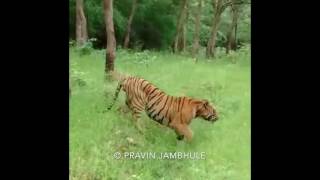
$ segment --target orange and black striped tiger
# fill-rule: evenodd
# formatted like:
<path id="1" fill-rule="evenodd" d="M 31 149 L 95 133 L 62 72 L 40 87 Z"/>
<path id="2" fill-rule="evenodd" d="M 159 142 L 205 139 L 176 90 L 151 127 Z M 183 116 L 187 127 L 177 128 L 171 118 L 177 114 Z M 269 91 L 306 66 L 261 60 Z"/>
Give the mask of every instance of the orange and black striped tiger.
<path id="1" fill-rule="evenodd" d="M 176 132 L 178 140 L 182 140 L 185 136 L 189 142 L 192 138 L 192 132 L 188 126 L 193 118 L 199 117 L 212 122 L 218 120 L 218 116 L 216 111 L 214 107 L 209 104 L 207 100 L 203 100 L 186 97 L 176 97 L 168 95 L 146 80 L 138 77 L 129 76 L 122 78 L 119 83 L 112 103 L 107 110 L 110 110 L 115 102 L 121 89 L 126 93 L 126 104 L 132 112 L 137 127 L 141 132 L 141 130 L 137 121 L 141 116 L 141 114 L 144 110 L 150 118 L 161 124 L 171 128 Z"/>

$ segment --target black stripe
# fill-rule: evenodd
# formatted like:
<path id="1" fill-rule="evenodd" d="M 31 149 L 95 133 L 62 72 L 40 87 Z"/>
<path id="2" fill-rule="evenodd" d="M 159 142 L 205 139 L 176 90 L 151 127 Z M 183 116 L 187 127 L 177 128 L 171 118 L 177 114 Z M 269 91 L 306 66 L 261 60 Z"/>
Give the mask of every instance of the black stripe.
<path id="1" fill-rule="evenodd" d="M 157 101 L 157 106 L 162 100 L 162 98 L 159 98 Z M 155 113 L 152 118 L 153 120 L 157 115 L 158 117 L 159 113 Z M 152 112 L 154 112 L 158 109 L 156 109 Z M 168 97 L 166 100 L 167 102 Z M 159 99 L 160 99 L 160 100 L 159 101 Z M 164 107 L 165 107 L 165 106 L 164 105 Z M 160 109 L 160 111 L 161 111 L 161 110 Z"/>
<path id="2" fill-rule="evenodd" d="M 139 102 L 137 103 L 144 104 L 143 101 L 143 100 L 140 96 L 138 92 L 136 95 L 136 98 L 135 99 Z"/>
<path id="3" fill-rule="evenodd" d="M 161 97 L 160 95 L 156 101 L 154 101 L 154 103 L 146 110 L 148 111 L 152 109 L 155 104 L 159 105 L 158 104 L 161 102 L 161 98 L 165 95 L 163 94 Z M 160 100 L 160 101 L 159 102 L 159 100 Z"/>
<path id="4" fill-rule="evenodd" d="M 182 110 L 184 103 L 185 96 L 184 98 L 183 96 L 182 101 L 182 102 L 180 114 L 180 122 L 182 122 L 182 118 L 181 120 L 182 116 Z"/>
<path id="5" fill-rule="evenodd" d="M 146 83 L 146 80 L 144 79 L 140 79 L 142 80 L 141 84 L 142 86 L 145 81 Z"/>
<path id="6" fill-rule="evenodd" d="M 151 110 L 151 109 L 158 101 L 160 97 L 160 95 L 157 100 L 155 100 L 151 106 L 147 108 L 147 111 Z M 150 100 L 149 102 L 151 102 Z"/>
<path id="7" fill-rule="evenodd" d="M 179 112 L 180 107 L 181 97 L 178 97 L 178 108 L 177 112 Z"/>
<path id="8" fill-rule="evenodd" d="M 139 86 L 139 79 L 136 79 L 134 87 L 135 87 L 135 90 L 137 94 L 137 90 Z"/>
<path id="9" fill-rule="evenodd" d="M 136 97 L 138 101 L 139 99 L 139 103 L 144 104 L 143 101 L 143 100 L 140 95 L 139 90 L 140 88 L 138 87 L 141 87 L 141 82 L 139 78 L 137 82 L 136 93 Z"/>
<path id="10" fill-rule="evenodd" d="M 142 91 L 146 91 L 145 90 L 147 87 L 148 85 L 149 87 L 150 83 L 147 83 L 143 89 Z"/>
<path id="11" fill-rule="evenodd" d="M 136 103 L 133 99 L 131 102 L 131 103 L 133 106 L 133 108 L 135 108 L 139 107 L 139 110 L 141 106 L 137 104 Z M 139 102 L 138 101 L 138 103 L 139 103 Z"/>
<path id="12" fill-rule="evenodd" d="M 168 104 L 168 108 L 166 112 L 165 117 L 167 117 L 168 112 L 172 103 L 172 100 L 169 106 Z M 172 98 L 171 95 L 170 97 Z"/>
<path id="13" fill-rule="evenodd" d="M 161 101 L 161 98 L 159 99 L 154 103 L 158 105 Z M 154 110 L 150 112 L 150 114 L 151 116 L 153 112 L 154 113 L 157 109 L 155 108 Z M 155 113 L 152 117 L 153 120 L 156 115 Z"/>
<path id="14" fill-rule="evenodd" d="M 162 96 L 162 98 L 165 94 L 162 92 L 158 93 L 160 94 L 156 94 L 149 99 L 149 103 L 150 102 L 157 96 Z"/>
<path id="15" fill-rule="evenodd" d="M 150 116 L 148 117 L 152 118 L 152 116 L 151 115 L 157 110 L 155 109 L 147 114 Z"/>
<path id="16" fill-rule="evenodd" d="M 133 89 L 132 90 L 135 95 L 136 84 L 137 82 L 137 79 L 136 77 L 133 81 Z"/>
<path id="17" fill-rule="evenodd" d="M 168 95 L 165 102 L 165 103 L 161 110 L 159 111 L 157 115 L 158 115 L 163 111 L 166 106 L 167 101 L 168 99 Z"/>
<path id="18" fill-rule="evenodd" d="M 161 125 L 163 123 L 164 117 L 164 115 L 160 121 Z"/>
<path id="19" fill-rule="evenodd" d="M 168 117 L 169 121 L 168 124 L 170 124 L 172 120 L 170 119 L 172 118 Z"/>
<path id="20" fill-rule="evenodd" d="M 157 105 L 162 101 L 162 97 L 165 95 L 161 96 L 159 96 L 159 98 L 155 101 L 154 102 L 147 110 L 148 111 L 149 111 L 155 106 L 153 105 Z M 155 108 L 155 110 L 156 110 L 156 109 Z"/>
<path id="21" fill-rule="evenodd" d="M 149 101 L 151 102 L 158 94 L 156 94 L 150 98 Z"/>
<path id="22" fill-rule="evenodd" d="M 156 100 L 148 109 L 147 107 L 147 111 L 151 110 L 151 109 L 154 105 L 156 102 Z"/>
<path id="23" fill-rule="evenodd" d="M 180 108 L 182 110 L 184 103 L 185 96 L 184 98 L 183 96 L 182 103 L 182 104 Z"/>
<path id="24" fill-rule="evenodd" d="M 151 118 L 154 119 L 155 119 L 156 115 L 157 116 L 156 112 Z"/>
<path id="25" fill-rule="evenodd" d="M 155 92 L 153 91 L 155 91 L 159 88 L 154 88 L 152 91 L 152 92 L 150 92 L 148 96 L 149 96 L 153 93 Z"/>
<path id="26" fill-rule="evenodd" d="M 135 77 L 132 90 L 133 94 L 133 97 L 134 95 L 137 99 L 137 95 L 138 91 L 137 93 L 138 81 L 140 79 L 136 78 Z"/>
<path id="27" fill-rule="evenodd" d="M 162 108 L 158 113 L 154 113 L 156 114 L 151 118 L 155 119 L 154 118 L 159 115 L 162 110 Z M 162 100 L 161 100 L 156 104 L 158 105 Z M 166 100 L 167 102 L 168 97 Z M 165 107 L 164 105 L 163 108 Z"/>
<path id="28" fill-rule="evenodd" d="M 144 90 L 141 88 L 143 87 L 143 83 L 147 80 L 141 79 L 142 81 L 140 83 L 140 91 L 141 89 L 143 93 Z"/>
<path id="29" fill-rule="evenodd" d="M 133 90 L 132 91 L 133 87 L 133 83 L 134 81 L 133 80 L 135 79 L 132 78 L 131 77 L 127 83 L 128 85 L 128 92 L 126 92 L 130 95 Z"/>

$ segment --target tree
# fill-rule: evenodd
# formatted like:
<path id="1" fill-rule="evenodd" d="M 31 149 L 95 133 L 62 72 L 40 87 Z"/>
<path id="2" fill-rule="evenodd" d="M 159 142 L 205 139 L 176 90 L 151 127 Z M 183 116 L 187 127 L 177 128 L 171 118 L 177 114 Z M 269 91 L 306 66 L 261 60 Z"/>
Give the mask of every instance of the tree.
<path id="1" fill-rule="evenodd" d="M 116 55 L 115 51 L 116 49 L 116 42 L 114 32 L 113 13 L 113 0 L 104 0 L 104 9 L 105 23 L 106 31 L 107 43 L 106 52 L 105 71 L 105 72 L 107 76 L 110 72 L 114 71 L 114 63 Z"/>
<path id="2" fill-rule="evenodd" d="M 182 0 L 181 2 L 181 6 L 180 11 L 177 22 L 176 37 L 175 35 L 174 46 L 174 52 L 180 52 L 184 50 L 185 46 L 185 25 L 187 18 L 187 0 Z"/>
<path id="3" fill-rule="evenodd" d="M 200 28 L 201 12 L 202 4 L 202 0 L 198 0 L 198 4 L 197 11 L 195 17 L 195 31 L 193 43 L 192 56 L 195 57 L 195 56 L 198 52 L 199 48 L 199 44 Z"/>
<path id="4" fill-rule="evenodd" d="M 174 52 L 176 44 L 176 50 L 186 48 L 184 44 L 191 45 L 190 55 L 194 51 L 195 56 L 198 48 L 195 44 L 197 31 L 195 27 L 199 1 L 200 0 L 136 0 L 135 9 L 133 5 L 134 0 L 113 0 L 113 13 L 114 33 L 116 42 L 120 42 L 123 47 L 125 43 L 126 34 L 128 34 L 128 46 L 137 49 L 148 49 L 161 50 L 168 49 L 170 45 Z M 105 48 L 107 46 L 104 16 L 104 6 L 101 0 L 82 0 L 86 21 L 89 38 L 94 38 L 97 40 L 93 43 L 93 47 L 98 49 Z M 214 15 L 213 6 L 213 0 L 201 0 L 201 15 L 199 29 L 199 47 L 203 46 L 207 47 L 208 42 L 211 37 L 211 33 Z M 232 38 L 235 37 L 235 30 L 237 34 L 237 42 L 250 43 L 250 6 L 241 5 L 238 14 L 237 24 L 232 33 Z M 230 28 L 232 16 L 233 14 L 228 11 L 226 15 L 222 14 L 219 25 L 216 39 L 215 46 L 221 46 L 226 47 L 226 42 Z M 76 27 L 77 15 L 76 0 L 69 0 L 70 4 L 69 13 L 69 38 L 76 41 Z M 238 3 L 241 2 L 245 4 L 250 2 L 250 0 L 233 0 Z M 222 0 L 223 4 L 228 4 L 227 10 L 231 6 L 227 3 L 232 0 Z M 182 11 L 184 2 L 186 5 L 185 11 Z M 189 12 L 189 20 L 186 19 Z M 129 20 L 132 13 L 132 21 Z M 182 17 L 185 13 L 185 18 Z M 177 37 L 178 41 L 175 41 Z"/>
<path id="5" fill-rule="evenodd" d="M 236 39 L 237 27 L 237 23 L 239 15 L 239 5 L 237 5 L 235 4 L 235 0 L 232 0 L 231 8 L 232 18 L 232 24 L 231 22 L 230 28 L 227 35 L 226 52 L 228 54 L 230 50 L 230 49 L 235 50 L 236 50 L 237 46 Z"/>
<path id="6" fill-rule="evenodd" d="M 221 21 L 221 16 L 224 11 L 228 6 L 234 5 L 246 4 L 250 4 L 250 3 L 244 0 L 212 0 L 212 3 L 214 7 L 214 15 L 211 30 L 211 35 L 207 44 L 207 46 L 206 53 L 207 57 L 214 57 L 215 47 L 217 32 L 219 27 L 220 19 Z"/>
<path id="7" fill-rule="evenodd" d="M 212 23 L 211 32 L 211 34 L 209 40 L 207 44 L 206 52 L 206 56 L 209 58 L 210 57 L 214 57 L 215 46 L 217 33 L 219 26 L 220 21 L 222 12 L 224 11 L 223 6 L 223 0 L 212 0 L 212 4 L 214 8 L 214 15 Z"/>
<path id="8" fill-rule="evenodd" d="M 83 0 L 76 0 L 76 41 L 78 46 L 80 46 L 84 44 L 87 40 L 88 39 L 87 28 L 87 23 L 83 8 Z"/>
<path id="9" fill-rule="evenodd" d="M 124 43 L 124 48 L 128 48 L 130 40 L 131 26 L 132 22 L 135 12 L 137 4 L 137 0 L 133 0 L 132 3 L 132 7 L 128 21 L 127 25 L 125 38 Z"/>

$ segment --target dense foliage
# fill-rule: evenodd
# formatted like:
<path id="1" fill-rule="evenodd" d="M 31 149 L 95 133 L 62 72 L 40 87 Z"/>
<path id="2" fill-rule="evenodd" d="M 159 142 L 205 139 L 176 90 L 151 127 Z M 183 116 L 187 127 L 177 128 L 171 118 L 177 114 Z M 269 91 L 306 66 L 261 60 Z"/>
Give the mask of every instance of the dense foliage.
<path id="1" fill-rule="evenodd" d="M 137 9 L 133 19 L 131 36 L 130 47 L 138 50 L 141 49 L 171 49 L 176 31 L 176 22 L 180 7 L 179 0 L 138 0 Z M 88 37 L 97 39 L 92 45 L 96 48 L 104 48 L 106 39 L 105 36 L 105 29 L 103 7 L 102 0 L 84 0 L 84 12 L 87 19 Z M 127 22 L 131 9 L 132 0 L 115 0 L 113 12 L 115 33 L 117 44 L 117 46 L 122 46 L 124 39 Z M 211 0 L 203 0 L 203 6 L 201 14 L 200 41 L 201 46 L 206 46 L 210 33 L 212 21 L 213 8 Z M 246 43 L 250 42 L 250 5 L 241 5 L 240 14 L 237 30 L 237 42 Z M 189 0 L 188 7 L 188 11 L 187 32 L 186 36 L 187 42 L 187 47 L 191 47 L 194 31 L 194 17 L 197 6 L 197 0 Z M 232 19 L 229 7 L 223 14 L 217 37 L 217 46 L 224 46 L 226 41 L 226 35 Z M 75 39 L 75 22 L 76 18 L 75 7 L 75 0 L 69 0 L 70 4 L 69 17 L 70 26 L 69 31 L 70 39 Z"/>

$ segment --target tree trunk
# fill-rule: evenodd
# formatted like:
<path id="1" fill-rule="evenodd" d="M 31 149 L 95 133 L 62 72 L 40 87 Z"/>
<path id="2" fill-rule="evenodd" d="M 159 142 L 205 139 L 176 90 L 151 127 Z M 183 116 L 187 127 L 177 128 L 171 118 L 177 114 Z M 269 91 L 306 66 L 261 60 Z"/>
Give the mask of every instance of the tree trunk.
<path id="1" fill-rule="evenodd" d="M 185 14 L 185 20 L 183 26 L 182 39 L 183 45 L 181 50 L 183 51 L 186 47 L 187 45 L 187 40 L 186 35 L 187 31 L 187 27 L 189 16 L 190 12 L 189 14 L 188 8 L 189 10 L 189 5 L 187 1 L 186 5 Z"/>
<path id="2" fill-rule="evenodd" d="M 128 48 L 130 40 L 131 26 L 132 22 L 135 12 L 137 4 L 137 0 L 133 0 L 132 5 L 131 13 L 130 14 L 127 25 L 125 38 L 124 43 L 124 48 Z"/>
<path id="3" fill-rule="evenodd" d="M 220 21 L 222 12 L 222 0 L 216 0 L 214 4 L 214 16 L 212 24 L 211 33 L 210 39 L 209 40 L 207 44 L 206 55 L 208 58 L 213 57 L 214 57 L 216 40 L 217 33 L 219 26 Z"/>
<path id="4" fill-rule="evenodd" d="M 218 28 L 218 26 L 220 22 L 220 15 L 215 13 L 216 14 L 214 19 L 213 20 L 212 28 L 211 32 L 211 36 L 207 44 L 206 54 L 208 58 L 210 57 L 214 57 L 215 49 L 216 39 Z"/>
<path id="5" fill-rule="evenodd" d="M 78 46 L 80 46 L 84 44 L 87 40 L 88 39 L 87 28 L 87 23 L 83 8 L 83 0 L 76 0 L 76 41 Z"/>
<path id="6" fill-rule="evenodd" d="M 192 57 L 196 57 L 195 56 L 198 52 L 199 48 L 199 44 L 200 28 L 201 12 L 202 4 L 202 0 L 198 0 L 198 6 L 195 19 L 195 29 L 194 40 L 193 44 Z"/>
<path id="7" fill-rule="evenodd" d="M 235 51 L 238 47 L 237 36 L 237 26 L 238 22 L 237 24 L 236 22 L 234 32 L 235 33 L 234 37 L 235 41 Z"/>
<path id="8" fill-rule="evenodd" d="M 113 0 L 104 0 L 104 11 L 105 21 L 106 31 L 107 43 L 106 52 L 105 71 L 107 78 L 109 74 L 112 71 L 114 71 L 114 63 L 116 55 L 115 51 L 116 49 L 116 42 L 114 34 L 113 12 Z"/>
<path id="9" fill-rule="evenodd" d="M 231 49 L 234 50 L 235 50 L 237 45 L 236 44 L 236 29 L 238 17 L 238 10 L 236 6 L 234 5 L 231 6 L 232 10 L 232 22 L 230 26 L 230 28 L 228 32 L 227 38 L 226 49 L 226 53 L 228 54 Z M 235 33 L 233 37 L 233 32 Z"/>
<path id="10" fill-rule="evenodd" d="M 185 27 L 184 27 L 186 22 L 187 8 L 187 0 L 183 0 L 181 3 L 181 8 L 180 13 L 178 17 L 177 23 L 177 27 L 175 39 L 174 44 L 174 52 L 180 52 L 184 50 L 185 46 Z"/>

